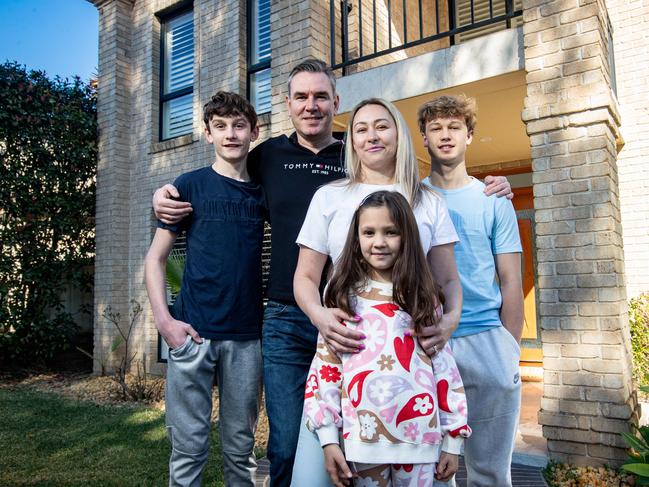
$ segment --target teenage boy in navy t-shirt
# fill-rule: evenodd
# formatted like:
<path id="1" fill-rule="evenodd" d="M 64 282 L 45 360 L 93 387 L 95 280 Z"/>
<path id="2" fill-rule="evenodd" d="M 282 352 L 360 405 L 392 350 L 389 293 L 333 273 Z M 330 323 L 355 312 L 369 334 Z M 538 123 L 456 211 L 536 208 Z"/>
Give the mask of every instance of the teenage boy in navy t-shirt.
<path id="1" fill-rule="evenodd" d="M 250 143 L 258 137 L 257 117 L 253 107 L 242 97 L 234 93 L 218 92 L 204 107 L 205 138 L 215 149 L 215 162 L 210 166 L 183 174 L 174 183 L 182 199 L 191 202 L 194 211 L 175 225 L 159 223 L 145 262 L 145 279 L 157 329 L 170 347 L 166 387 L 166 422 L 172 445 L 169 467 L 169 486 L 200 486 L 210 444 L 211 392 L 215 377 L 219 390 L 221 444 L 226 485 L 254 486 L 256 465 L 253 449 L 262 378 L 260 338 L 262 317 L 261 258 L 264 220 L 266 216 L 265 196 L 260 185 L 251 181 L 247 169 L 247 159 Z M 171 310 L 167 308 L 165 280 L 166 261 L 178 234 L 186 231 L 187 249 L 185 268 L 180 292 Z"/>

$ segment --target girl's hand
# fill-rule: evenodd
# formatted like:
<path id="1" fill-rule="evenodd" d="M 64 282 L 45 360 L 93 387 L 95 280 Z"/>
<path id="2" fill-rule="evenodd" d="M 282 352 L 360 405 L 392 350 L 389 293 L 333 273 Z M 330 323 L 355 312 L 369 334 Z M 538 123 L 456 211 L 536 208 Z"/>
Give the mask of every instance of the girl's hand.
<path id="1" fill-rule="evenodd" d="M 334 443 L 323 446 L 325 463 L 325 467 L 335 487 L 351 486 L 352 473 L 348 465 L 339 444 Z"/>
<path id="2" fill-rule="evenodd" d="M 436 468 L 435 479 L 442 481 L 447 481 L 457 472 L 459 465 L 459 456 L 457 455 L 442 451 Z"/>
<path id="3" fill-rule="evenodd" d="M 356 322 L 361 318 L 357 316 L 351 316 L 337 308 L 332 308 L 320 307 L 314 318 L 313 323 L 319 331 L 329 347 L 335 352 L 339 354 L 346 353 L 356 353 L 365 348 L 362 342 L 365 337 L 361 332 L 347 328 L 342 322 L 346 320 Z"/>

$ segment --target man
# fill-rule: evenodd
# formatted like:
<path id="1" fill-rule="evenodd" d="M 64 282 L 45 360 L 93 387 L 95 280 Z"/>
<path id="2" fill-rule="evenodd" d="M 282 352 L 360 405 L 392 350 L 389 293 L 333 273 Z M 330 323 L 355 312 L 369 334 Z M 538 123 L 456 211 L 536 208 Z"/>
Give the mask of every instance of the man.
<path id="1" fill-rule="evenodd" d="M 299 248 L 295 242 L 313 195 L 318 187 L 345 176 L 343 160 L 343 143 L 333 135 L 333 119 L 340 103 L 335 87 L 336 80 L 330 68 L 321 60 L 309 59 L 298 64 L 289 74 L 286 107 L 296 131 L 288 137 L 283 135 L 269 139 L 253 149 L 249 157 L 249 166 L 252 177 L 260 182 L 266 192 L 272 230 L 271 264 L 262 337 L 266 407 L 270 425 L 268 453 L 272 486 L 289 486 L 300 426 L 306 377 L 315 350 L 318 331 L 296 304 L 292 293 L 293 280 Z M 174 222 L 178 217 L 191 212 L 191 205 L 184 202 L 171 200 L 167 196 L 179 197 L 173 186 L 167 185 L 155 192 L 153 203 L 156 216 L 166 222 Z M 338 349 L 351 352 L 361 345 L 360 334 L 337 323 L 329 323 L 326 330 L 320 330 L 327 340 L 338 342 Z M 490 191 L 509 194 L 509 185 L 504 178 L 491 179 Z"/>
<path id="2" fill-rule="evenodd" d="M 455 246 L 455 256 L 463 292 L 463 304 L 460 322 L 450 341 L 466 390 L 468 410 L 468 423 L 473 431 L 471 438 L 464 443 L 469 487 L 511 486 L 511 462 L 520 408 L 519 345 L 523 324 L 523 298 L 521 276 L 521 247 L 515 211 L 509 199 L 485 195 L 483 184 L 468 175 L 465 160 L 466 151 L 472 140 L 476 119 L 472 100 L 461 97 L 442 96 L 424 104 L 418 111 L 418 121 L 431 161 L 431 172 L 424 182 L 443 195 L 460 240 Z M 427 351 L 434 352 L 445 341 L 446 337 L 434 337 Z"/>

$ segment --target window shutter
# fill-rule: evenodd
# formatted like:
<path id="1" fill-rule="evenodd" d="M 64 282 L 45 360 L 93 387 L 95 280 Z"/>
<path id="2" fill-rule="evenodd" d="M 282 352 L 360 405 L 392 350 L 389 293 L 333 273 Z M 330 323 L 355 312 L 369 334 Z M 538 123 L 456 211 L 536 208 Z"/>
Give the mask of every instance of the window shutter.
<path id="1" fill-rule="evenodd" d="M 252 0 L 252 19 L 250 37 L 251 47 L 250 54 L 249 65 L 255 67 L 249 71 L 249 90 L 250 100 L 258 113 L 266 113 L 271 111 L 271 69 L 268 67 L 271 59 L 271 42 L 270 35 L 271 31 L 270 16 L 270 0 Z"/>
<path id="2" fill-rule="evenodd" d="M 163 125 L 162 138 L 167 139 L 192 132 L 193 116 L 192 104 L 193 98 L 191 92 L 193 85 L 194 39 L 193 12 L 190 11 L 172 19 L 166 24 L 164 43 L 164 48 L 163 96 L 173 98 L 163 103 Z M 180 95 L 176 97 L 172 96 L 176 93 Z"/>

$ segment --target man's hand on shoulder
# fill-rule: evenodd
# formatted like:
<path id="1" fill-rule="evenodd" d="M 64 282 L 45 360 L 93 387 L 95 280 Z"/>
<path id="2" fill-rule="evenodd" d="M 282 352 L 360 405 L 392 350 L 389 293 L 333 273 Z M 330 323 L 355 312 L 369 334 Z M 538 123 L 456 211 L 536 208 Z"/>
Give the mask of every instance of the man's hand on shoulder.
<path id="1" fill-rule="evenodd" d="M 487 196 L 494 194 L 498 197 L 505 197 L 510 200 L 514 199 L 514 194 L 512 190 L 511 185 L 505 176 L 486 176 L 484 180 L 484 184 L 486 185 L 484 192 Z"/>
<path id="2" fill-rule="evenodd" d="M 193 211 L 191 204 L 183 201 L 178 201 L 172 198 L 179 198 L 180 196 L 176 188 L 172 184 L 167 184 L 155 191 L 152 202 L 154 213 L 157 219 L 166 224 L 176 224 Z"/>

